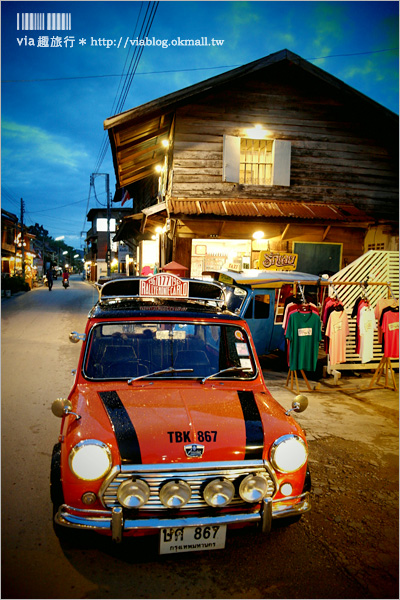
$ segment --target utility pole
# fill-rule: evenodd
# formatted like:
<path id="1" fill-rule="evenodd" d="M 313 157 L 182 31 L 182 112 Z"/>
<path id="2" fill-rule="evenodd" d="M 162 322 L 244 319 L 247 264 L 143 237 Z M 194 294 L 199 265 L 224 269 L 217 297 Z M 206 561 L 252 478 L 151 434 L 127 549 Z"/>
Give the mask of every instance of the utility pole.
<path id="1" fill-rule="evenodd" d="M 110 202 L 109 179 L 109 174 L 106 174 L 106 183 L 107 205 L 107 256 L 106 254 L 107 260 L 107 276 L 110 277 L 111 273 L 111 251 L 110 230 L 111 208 Z"/>
<path id="2" fill-rule="evenodd" d="M 24 241 L 24 202 L 22 198 L 21 199 L 21 243 L 22 263 L 22 275 L 24 282 L 25 280 L 25 262 Z"/>

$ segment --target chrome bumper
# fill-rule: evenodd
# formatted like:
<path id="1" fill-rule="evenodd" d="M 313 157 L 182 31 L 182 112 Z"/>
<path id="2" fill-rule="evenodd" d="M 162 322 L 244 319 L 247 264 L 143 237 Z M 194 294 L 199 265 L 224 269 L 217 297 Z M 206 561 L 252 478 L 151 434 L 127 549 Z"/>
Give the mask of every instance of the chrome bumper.
<path id="1" fill-rule="evenodd" d="M 118 542 L 122 540 L 123 532 L 152 529 L 189 527 L 213 525 L 232 525 L 246 523 L 259 523 L 263 533 L 270 533 L 272 519 L 300 515 L 310 510 L 309 491 L 298 496 L 274 501 L 268 498 L 264 499 L 260 512 L 232 513 L 210 517 L 198 515 L 189 517 L 167 518 L 148 518 L 134 519 L 124 518 L 122 507 L 114 507 L 111 511 L 105 510 L 76 509 L 65 504 L 61 505 L 54 518 L 57 524 L 68 527 L 105 532 L 110 532 L 114 541 Z"/>

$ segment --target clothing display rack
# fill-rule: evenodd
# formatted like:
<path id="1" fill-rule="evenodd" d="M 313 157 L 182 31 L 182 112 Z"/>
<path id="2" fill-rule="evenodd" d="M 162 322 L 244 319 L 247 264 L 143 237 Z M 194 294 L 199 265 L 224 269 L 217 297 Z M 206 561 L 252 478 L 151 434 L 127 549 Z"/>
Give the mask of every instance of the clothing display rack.
<path id="1" fill-rule="evenodd" d="M 389 389 L 397 391 L 397 387 L 393 368 L 398 368 L 398 359 L 393 359 L 395 364 L 386 356 L 381 357 L 376 338 L 374 342 L 374 361 L 360 362 L 358 354 L 352 347 L 354 343 L 352 335 L 348 345 L 350 356 L 346 353 L 346 362 L 330 365 L 330 358 L 328 353 L 328 365 L 325 369 L 334 376 L 334 387 L 326 382 L 326 386 L 340 388 L 344 391 L 364 392 L 373 389 Z M 368 275 L 364 280 L 356 280 L 350 277 L 348 281 L 340 277 L 336 280 L 320 280 L 319 285 L 328 289 L 330 295 L 338 300 L 342 298 L 343 307 L 346 300 L 347 312 L 354 301 L 354 295 L 358 289 L 359 295 L 370 304 L 375 303 L 385 289 L 389 299 L 397 300 L 390 282 L 381 280 L 369 281 Z M 338 384 L 338 379 L 341 375 L 340 370 L 345 369 L 357 370 L 361 369 L 375 369 L 372 379 L 367 387 L 355 386 L 341 388 Z M 313 392 L 320 387 L 319 383 L 312 389 L 303 369 L 291 370 L 290 364 L 285 387 L 293 393 L 301 392 L 299 384 L 300 374 L 304 381 L 306 387 L 303 391 Z M 297 289 L 303 303 L 306 303 L 304 287 L 297 281 Z M 350 289 L 350 287 L 355 290 L 350 293 L 343 293 L 344 288 Z M 353 335 L 355 325 L 353 320 L 351 326 Z M 384 383 L 380 382 L 384 376 Z"/>
<path id="2" fill-rule="evenodd" d="M 397 387 L 396 383 L 393 369 L 390 357 L 383 356 L 378 366 L 368 387 L 363 389 L 363 391 L 374 389 L 390 389 L 397 392 Z M 379 382 L 384 373 L 385 375 L 385 384 L 380 384 Z M 392 384 L 393 385 L 389 385 L 389 372 L 391 376 Z"/>
<path id="3" fill-rule="evenodd" d="M 299 393 L 303 390 L 300 390 L 298 376 L 296 371 L 289 370 L 285 386 L 287 389 L 294 393 Z M 311 387 L 309 382 L 305 374 L 304 370 L 301 369 L 300 372 L 306 384 L 308 392 L 309 391 L 314 391 Z M 296 389 L 294 389 L 294 384 L 295 382 Z M 289 384 L 289 377 L 290 379 L 290 387 Z"/>

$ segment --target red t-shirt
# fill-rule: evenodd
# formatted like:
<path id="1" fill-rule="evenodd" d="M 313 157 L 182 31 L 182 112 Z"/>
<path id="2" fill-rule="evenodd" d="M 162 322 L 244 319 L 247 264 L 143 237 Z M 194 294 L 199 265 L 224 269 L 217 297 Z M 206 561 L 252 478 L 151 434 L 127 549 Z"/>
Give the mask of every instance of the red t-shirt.
<path id="1" fill-rule="evenodd" d="M 384 335 L 384 356 L 391 358 L 399 358 L 399 311 L 394 311 L 389 310 L 384 313 L 382 321 L 382 332 Z"/>

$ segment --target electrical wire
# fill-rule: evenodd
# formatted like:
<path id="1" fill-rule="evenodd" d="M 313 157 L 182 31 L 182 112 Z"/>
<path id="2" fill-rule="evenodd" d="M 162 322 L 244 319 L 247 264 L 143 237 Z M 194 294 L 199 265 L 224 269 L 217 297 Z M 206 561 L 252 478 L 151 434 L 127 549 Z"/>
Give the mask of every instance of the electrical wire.
<path id="1" fill-rule="evenodd" d="M 124 78 L 124 73 L 120 74 L 108 74 L 98 75 L 76 76 L 52 78 L 20 79 L 9 79 L 1 80 L 2 83 L 19 83 L 42 82 L 61 81 L 85 79 L 107 78 L 116 77 Z M 231 69 L 243 66 L 243 64 L 236 64 L 234 65 L 223 65 L 211 67 L 203 67 L 184 69 L 176 69 L 156 71 L 136 72 L 136 75 L 149 75 L 175 73 L 179 73 L 197 71 L 224 69 Z M 399 46 L 394 48 L 384 49 L 379 50 L 354 53 L 348 53 L 305 58 L 306 61 L 319 60 L 331 58 L 346 57 L 367 55 L 395 51 L 399 51 Z"/>
<path id="2" fill-rule="evenodd" d="M 108 146 L 108 138 L 107 133 L 103 133 L 103 138 L 96 162 L 96 166 L 93 172 L 97 172 L 104 159 Z M 120 81 L 118 87 L 113 103 L 110 114 L 114 114 L 114 110 L 123 80 L 127 76 L 129 72 L 129 67 L 128 69 L 125 75 L 124 75 L 126 67 L 132 48 L 130 45 L 125 61 L 122 73 L 120 77 Z M 132 37 L 135 37 L 139 21 L 143 6 L 143 1 L 141 3 L 139 11 Z"/>
<path id="3" fill-rule="evenodd" d="M 135 46 L 129 65 L 128 70 L 117 102 L 114 101 L 112 112 L 118 113 L 122 111 L 134 77 L 145 46 Z M 151 2 L 147 4 L 146 12 L 138 35 L 141 39 L 143 39 L 148 36 L 156 14 L 159 2 Z M 108 135 L 105 133 L 94 172 L 98 172 L 103 162 L 109 147 L 109 142 Z M 136 22 L 134 36 L 136 31 L 137 24 Z"/>

